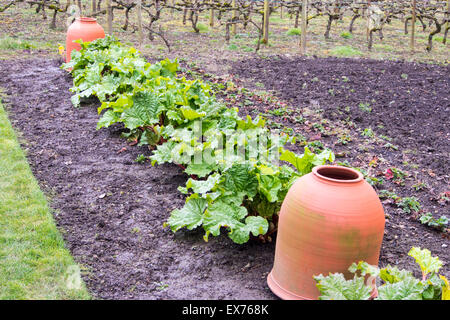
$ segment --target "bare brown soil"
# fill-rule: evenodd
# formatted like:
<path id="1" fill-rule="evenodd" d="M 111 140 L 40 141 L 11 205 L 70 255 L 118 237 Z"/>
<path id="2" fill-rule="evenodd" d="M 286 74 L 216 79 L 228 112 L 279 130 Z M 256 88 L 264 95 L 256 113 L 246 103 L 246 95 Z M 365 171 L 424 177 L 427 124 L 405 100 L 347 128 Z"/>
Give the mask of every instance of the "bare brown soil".
<path id="1" fill-rule="evenodd" d="M 148 148 L 129 147 L 119 135 L 120 131 L 117 127 L 109 130 L 96 130 L 97 114 L 95 105 L 86 105 L 79 109 L 74 109 L 70 101 L 71 77 L 59 68 L 60 63 L 55 60 L 40 59 L 0 62 L 0 86 L 7 89 L 6 102 L 13 126 L 22 132 L 30 164 L 44 191 L 50 195 L 52 206 L 55 210 L 55 219 L 75 260 L 86 269 L 83 278 L 94 297 L 104 299 L 271 299 L 275 298 L 267 287 L 265 278 L 272 265 L 274 244 L 261 245 L 254 242 L 243 245 L 236 245 L 225 236 L 204 243 L 202 231 L 180 232 L 175 235 L 163 225 L 172 209 L 183 206 L 184 200 L 176 188 L 188 179 L 179 168 L 172 165 L 153 167 L 147 162 L 143 165 L 133 162 L 139 154 L 151 155 Z M 126 151 L 118 152 L 125 147 Z"/>
<path id="2" fill-rule="evenodd" d="M 360 128 L 370 128 L 378 134 L 393 138 L 391 142 L 404 150 L 410 150 L 417 157 L 416 162 L 423 167 L 429 168 L 441 175 L 447 175 L 450 164 L 450 66 L 445 67 L 397 61 L 380 61 L 365 59 L 320 58 L 316 59 L 298 58 L 291 59 L 281 56 L 270 59 L 251 59 L 235 64 L 234 73 L 240 77 L 263 83 L 267 90 L 273 90 L 283 99 L 300 108 L 316 102 L 323 111 L 323 117 L 332 121 L 350 119 Z"/>
<path id="3" fill-rule="evenodd" d="M 51 198 L 55 219 L 75 260 L 85 268 L 83 276 L 93 297 L 105 299 L 275 299 L 266 284 L 266 277 L 272 266 L 275 244 L 252 241 L 244 245 L 236 245 L 225 236 L 212 239 L 207 243 L 203 241 L 202 231 L 180 231 L 175 234 L 162 227 L 171 210 L 182 205 L 184 200 L 176 188 L 188 179 L 177 166 L 169 165 L 153 167 L 148 163 L 139 164 L 134 161 L 139 154 L 151 155 L 145 147 L 131 147 L 120 136 L 120 126 L 96 131 L 97 114 L 95 101 L 78 109 L 73 108 L 70 102 L 71 77 L 59 68 L 60 62 L 56 60 L 33 59 L 0 61 L 0 87 L 5 88 L 7 95 L 5 102 L 13 125 L 22 135 L 32 169 L 43 189 Z M 381 266 L 390 263 L 402 267 L 414 266 L 413 259 L 406 254 L 413 245 L 429 249 L 448 264 L 450 240 L 442 233 L 424 226 L 387 205 L 385 209 L 389 215 L 380 261 Z M 268 108 L 266 103 L 255 99 L 254 105 L 242 109 L 243 114 Z M 269 76 L 258 76 L 258 80 L 270 86 L 277 82 Z M 319 88 L 310 87 L 307 91 L 320 97 Z M 355 72 L 351 81 L 362 81 L 360 72 Z M 429 70 L 425 77 L 432 77 L 442 71 Z M 287 74 L 285 87 L 289 89 L 289 83 L 296 84 Z M 254 66 L 241 67 L 244 75 Z M 437 184 L 448 183 L 448 170 L 446 178 Z M 284 87 L 277 87 L 281 96 Z M 448 128 L 443 127 L 444 133 L 448 135 Z M 444 275 L 450 276 L 447 266 Z M 292 93 L 286 99 L 295 98 Z M 379 61 L 378 69 L 384 63 Z M 302 129 L 291 124 L 297 130 Z"/>
<path id="4" fill-rule="evenodd" d="M 308 143 L 321 142 L 336 153 L 338 163 L 364 169 L 371 176 L 384 180 L 383 184 L 374 186 L 378 192 L 385 189 L 401 197 L 416 197 L 421 205 L 421 211 L 408 214 L 390 199 L 383 200 L 387 223 L 380 261 L 382 265 L 388 264 L 417 268 L 407 253 L 412 246 L 427 248 L 448 264 L 449 258 L 449 229 L 445 232 L 435 231 L 421 224 L 417 219 L 425 212 L 431 212 L 435 218 L 445 215 L 449 218 L 449 201 L 442 200 L 442 195 L 450 190 L 449 166 L 450 162 L 450 67 L 395 61 L 380 61 L 365 59 L 315 58 L 290 58 L 276 56 L 269 59 L 257 58 L 234 63 L 231 72 L 237 84 L 256 90 L 264 89 L 263 93 L 271 92 L 278 100 L 267 103 L 267 97 L 263 102 L 240 109 L 253 115 L 273 110 L 273 105 L 286 108 L 287 112 L 277 117 L 272 117 L 278 127 L 293 128 L 294 132 L 302 134 Z M 386 171 L 393 168 L 399 169 L 407 175 L 402 179 L 386 179 Z M 344 134 L 352 139 L 344 145 L 338 138 Z M 373 130 L 373 137 L 363 136 L 364 128 Z M 417 191 L 414 186 L 422 182 L 426 187 Z M 239 96 L 238 101 L 244 100 Z"/>

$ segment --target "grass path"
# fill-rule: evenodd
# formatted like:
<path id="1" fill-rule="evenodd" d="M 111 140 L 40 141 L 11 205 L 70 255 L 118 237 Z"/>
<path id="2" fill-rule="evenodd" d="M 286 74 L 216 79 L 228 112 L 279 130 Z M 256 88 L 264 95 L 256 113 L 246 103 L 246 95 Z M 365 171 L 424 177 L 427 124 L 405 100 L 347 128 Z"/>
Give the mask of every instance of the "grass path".
<path id="1" fill-rule="evenodd" d="M 3 107 L 0 100 L 0 299 L 89 299 L 90 297 L 80 277 L 79 269 L 69 252 L 64 246 L 64 242 L 55 224 L 46 199 L 32 173 Z"/>

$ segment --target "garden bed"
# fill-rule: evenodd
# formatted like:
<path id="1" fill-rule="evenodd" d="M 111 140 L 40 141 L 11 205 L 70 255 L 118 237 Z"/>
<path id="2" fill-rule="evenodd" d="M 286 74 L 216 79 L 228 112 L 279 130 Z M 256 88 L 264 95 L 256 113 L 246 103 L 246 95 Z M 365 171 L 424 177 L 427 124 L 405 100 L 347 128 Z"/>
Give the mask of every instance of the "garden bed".
<path id="1" fill-rule="evenodd" d="M 49 195 L 57 223 L 62 231 L 67 245 L 77 262 L 86 268 L 83 277 L 93 297 L 105 299 L 275 299 L 266 284 L 266 277 L 272 266 L 275 246 L 274 242 L 264 244 L 254 241 L 238 246 L 225 236 L 210 239 L 208 243 L 203 242 L 202 231 L 180 231 L 175 234 L 162 227 L 172 209 L 182 207 L 184 200 L 176 188 L 189 178 L 175 165 L 151 166 L 149 162 L 141 164 L 134 161 L 139 154 L 151 155 L 147 147 L 130 146 L 120 136 L 120 127 L 115 126 L 97 131 L 97 101 L 76 110 L 70 102 L 72 79 L 69 74 L 59 69 L 60 61 L 43 59 L 1 61 L 0 66 L 0 87 L 5 88 L 8 96 L 5 100 L 13 126 L 23 134 L 30 164 L 44 191 Z M 389 207 L 384 206 L 390 217 L 383 245 L 380 265 L 396 264 L 400 267 L 414 266 L 414 260 L 406 255 L 412 245 L 427 248 L 448 264 L 450 240 L 443 233 L 422 225 L 413 219 L 406 218 Z M 274 86 L 276 75 L 251 75 L 268 86 L 273 85 L 285 99 L 296 98 L 293 94 L 284 96 L 284 88 Z M 324 90 L 333 89 L 321 80 L 322 89 L 310 85 L 306 91 L 325 107 L 320 99 Z M 445 190 L 448 172 L 431 167 L 445 179 L 429 181 L 431 185 Z M 242 108 L 243 112 L 260 111 L 269 107 L 265 102 L 255 100 L 251 108 Z M 449 90 L 437 93 L 441 102 Z M 356 72 L 354 81 L 358 81 L 364 74 Z M 448 152 L 448 144 L 435 151 Z M 448 128 L 441 127 L 444 137 L 448 137 Z M 380 91 L 394 88 L 390 83 L 388 87 L 374 89 Z M 346 155 L 349 160 L 358 150 Z M 433 77 L 432 69 L 424 77 Z M 444 267 L 444 275 L 449 276 L 448 268 Z M 295 101 L 300 106 L 308 101 Z M 438 213 L 445 211 L 437 204 Z M 433 206 L 430 199 L 424 206 Z M 327 138 L 326 143 L 331 143 L 333 138 Z M 397 155 L 388 160 L 397 161 Z M 298 130 L 303 127 L 290 125 Z M 308 97 L 307 93 L 297 96 Z M 322 80 L 331 83 L 331 79 Z"/>
<path id="2" fill-rule="evenodd" d="M 436 220 L 443 215 L 449 217 L 450 147 L 449 115 L 450 107 L 450 67 L 397 61 L 380 61 L 365 59 L 314 58 L 288 58 L 281 56 L 275 56 L 270 59 L 253 58 L 234 63 L 231 72 L 237 84 L 258 91 L 263 99 L 259 105 L 244 108 L 249 114 L 272 113 L 273 125 L 277 127 L 292 128 L 294 133 L 300 133 L 309 145 L 322 145 L 331 149 L 336 153 L 338 164 L 360 168 L 373 179 L 377 193 L 387 192 L 402 199 L 414 197 L 420 202 L 420 211 L 408 213 L 390 197 L 382 198 L 387 218 L 386 230 L 380 260 L 381 264 L 412 264 L 406 253 L 412 245 L 429 249 L 448 264 L 449 258 L 449 233 L 432 230 L 419 222 L 420 216 L 428 211 Z M 242 103 L 242 97 L 237 97 L 237 101 Z M 273 113 L 273 105 L 279 108 Z M 447 266 L 446 274 L 450 274 Z"/>
<path id="3" fill-rule="evenodd" d="M 243 78 L 250 78 L 253 83 L 261 82 L 267 90 L 274 90 L 282 99 L 299 108 L 316 104 L 315 109 L 322 109 L 323 117 L 332 121 L 350 119 L 360 128 L 370 128 L 378 134 L 387 136 L 393 139 L 391 142 L 401 148 L 401 152 L 408 150 L 415 156 L 415 163 L 431 169 L 448 180 L 450 161 L 450 135 L 449 131 L 450 115 L 450 66 L 439 66 L 397 61 L 382 61 L 363 59 L 320 58 L 310 59 L 298 58 L 294 59 L 277 56 L 271 59 L 249 59 L 235 65 L 233 72 Z"/>
<path id="4" fill-rule="evenodd" d="M 70 101 L 71 76 L 59 69 L 60 61 L 43 60 L 3 61 L 0 66 L 1 87 L 6 88 L 9 96 L 5 99 L 13 126 L 22 132 L 32 170 L 44 190 L 50 197 L 51 206 L 55 209 L 55 219 L 62 230 L 67 245 L 77 262 L 87 269 L 83 277 L 93 297 L 106 299 L 275 299 L 266 284 L 266 276 L 272 266 L 274 243 L 263 245 L 254 242 L 243 245 L 236 245 L 227 237 L 211 238 L 208 243 L 203 242 L 203 231 L 179 232 L 175 235 L 167 228 L 163 230 L 163 224 L 167 219 L 171 210 L 184 204 L 182 196 L 177 189 L 187 178 L 178 167 L 170 165 L 152 167 L 149 162 L 140 165 L 134 161 L 139 154 L 151 155 L 147 147 L 129 147 L 125 140 L 119 137 L 119 129 L 95 130 L 98 117 L 95 105 L 87 105 L 75 110 Z M 119 153 L 125 146 L 126 150 Z"/>

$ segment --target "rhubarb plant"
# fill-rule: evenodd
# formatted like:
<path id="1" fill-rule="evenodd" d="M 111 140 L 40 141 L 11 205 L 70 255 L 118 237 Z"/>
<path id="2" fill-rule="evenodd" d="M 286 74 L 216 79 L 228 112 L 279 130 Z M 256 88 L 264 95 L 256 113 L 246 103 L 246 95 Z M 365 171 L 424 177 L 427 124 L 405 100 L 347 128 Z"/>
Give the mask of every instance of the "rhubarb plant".
<path id="1" fill-rule="evenodd" d="M 319 275 L 313 277 L 320 292 L 319 300 L 367 300 L 371 299 L 380 300 L 450 300 L 450 288 L 448 280 L 443 276 L 438 273 L 442 266 L 442 263 L 438 257 L 432 257 L 430 250 L 414 247 L 409 251 L 408 255 L 414 258 L 422 272 L 422 278 L 418 279 L 414 277 L 411 271 L 397 268 L 389 265 L 384 268 L 379 268 L 362 261 L 361 260 L 358 264 L 354 263 L 349 267 L 349 271 L 354 274 L 353 279 L 347 280 L 342 273 L 331 273 L 327 276 Z M 370 276 L 368 281 L 365 283 L 365 276 Z M 377 282 L 383 283 L 379 287 L 375 286 Z"/>
<path id="2" fill-rule="evenodd" d="M 72 102 L 75 106 L 79 106 L 81 98 L 87 98 L 93 96 L 97 96 L 100 101 L 115 101 L 121 93 L 132 91 L 137 86 L 141 85 L 148 80 L 159 76 L 168 77 L 173 77 L 178 67 L 177 61 L 171 61 L 167 59 L 155 64 L 148 63 L 135 48 L 123 46 L 117 39 L 111 36 L 107 36 L 90 42 L 77 41 L 81 46 L 81 51 L 73 50 L 71 54 L 71 61 L 62 65 L 62 69 L 70 69 L 73 77 L 73 86 L 70 90 L 76 94 L 72 96 Z"/>
<path id="3" fill-rule="evenodd" d="M 205 231 L 204 240 L 208 240 L 209 235 L 218 236 L 222 227 L 227 229 L 229 237 L 236 243 L 243 243 L 249 240 L 250 233 L 255 236 L 267 234 L 270 222 L 276 220 L 280 208 L 289 188 L 297 178 L 310 171 L 314 164 L 323 164 L 327 161 L 333 160 L 333 155 L 328 150 L 318 155 L 312 153 L 306 148 L 303 156 L 289 155 L 293 158 L 286 161 L 295 166 L 295 169 L 287 164 L 278 166 L 257 159 L 245 164 L 234 164 L 230 166 L 218 163 L 208 168 L 215 168 L 214 173 L 209 175 L 206 180 L 189 179 L 184 187 L 178 189 L 183 193 L 189 195 L 183 209 L 173 210 L 166 224 L 174 232 L 184 227 L 190 230 L 202 226 Z M 284 154 L 291 152 L 286 150 Z"/>
<path id="4" fill-rule="evenodd" d="M 218 236 L 223 228 L 228 230 L 228 236 L 235 242 L 240 244 L 248 241 L 251 235 L 256 236 L 267 235 L 276 230 L 277 216 L 282 202 L 289 188 L 298 177 L 310 172 L 314 166 L 334 161 L 334 155 L 329 149 L 317 154 L 306 147 L 302 156 L 286 149 L 284 145 L 295 143 L 295 137 L 266 127 L 266 121 L 262 118 L 240 117 L 238 107 L 228 107 L 216 100 L 210 85 L 200 80 L 189 80 L 176 74 L 179 68 L 177 60 L 163 60 L 157 63 L 148 63 L 136 49 L 124 46 L 113 37 L 108 36 L 89 43 L 80 42 L 81 51 L 72 51 L 72 60 L 61 68 L 70 69 L 73 76 L 72 99 L 74 106 L 79 106 L 83 98 L 97 97 L 102 104 L 98 107 L 99 118 L 97 129 L 105 128 L 117 123 L 122 123 L 125 129 L 123 136 L 141 145 L 149 145 L 154 152 L 150 157 L 152 165 L 167 163 L 177 164 L 191 177 L 180 191 L 187 196 L 184 208 L 173 210 L 165 225 L 175 232 L 182 228 L 193 229 L 201 226 L 205 231 L 204 239 L 208 241 L 209 235 Z"/>

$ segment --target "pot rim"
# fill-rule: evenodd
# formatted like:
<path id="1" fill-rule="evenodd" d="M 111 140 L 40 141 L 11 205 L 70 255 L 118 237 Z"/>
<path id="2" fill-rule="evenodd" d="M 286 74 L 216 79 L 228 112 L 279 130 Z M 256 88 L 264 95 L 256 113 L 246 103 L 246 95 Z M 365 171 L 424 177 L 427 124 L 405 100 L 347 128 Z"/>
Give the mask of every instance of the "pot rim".
<path id="1" fill-rule="evenodd" d="M 96 18 L 88 17 L 77 17 L 76 20 L 79 21 L 83 22 L 92 23 L 96 22 L 97 20 Z"/>
<path id="2" fill-rule="evenodd" d="M 269 287 L 272 292 L 281 299 L 284 300 L 313 300 L 313 299 L 299 295 L 288 290 L 283 287 L 278 283 L 273 274 L 273 268 L 272 270 L 268 275 L 266 280 Z"/>
<path id="3" fill-rule="evenodd" d="M 320 165 L 313 168 L 312 172 L 314 176 L 320 179 L 337 183 L 343 183 L 345 184 L 361 182 L 364 178 L 361 172 L 354 169 L 342 166 L 336 165 Z M 326 173 L 336 176 L 342 176 L 342 178 L 338 178 L 327 176 Z"/>

